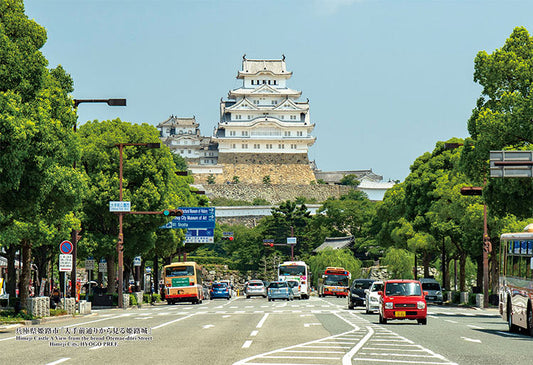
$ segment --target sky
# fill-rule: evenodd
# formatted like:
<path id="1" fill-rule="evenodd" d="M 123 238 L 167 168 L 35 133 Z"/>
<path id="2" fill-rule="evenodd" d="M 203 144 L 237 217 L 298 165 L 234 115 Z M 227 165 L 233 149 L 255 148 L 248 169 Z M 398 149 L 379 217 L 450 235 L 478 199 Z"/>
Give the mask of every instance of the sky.
<path id="1" fill-rule="evenodd" d="M 74 80 L 73 98 L 127 98 L 127 107 L 110 107 L 105 104 L 81 104 L 78 109 L 79 121 L 120 119 L 131 123 L 156 125 L 173 115 L 180 117 L 196 117 L 202 135 L 211 136 L 220 118 L 220 98 L 227 99 L 228 91 L 239 87 L 243 81 L 235 79 L 245 53 L 248 59 L 279 59 L 285 54 L 287 69 L 293 73 L 287 87 L 302 91 L 302 102 L 309 98 L 311 121 L 316 124 L 313 134 L 318 138 L 308 154 L 321 171 L 371 170 L 386 180 L 404 180 L 414 159 L 434 149 L 436 143 L 455 137 L 468 138 L 467 121 L 483 89 L 473 81 L 475 56 L 481 51 L 491 52 L 502 47 L 516 26 L 524 26 L 533 33 L 533 1 L 493 0 L 268 0 L 45 0 L 24 0 L 26 14 L 47 30 L 48 40 L 42 50 L 51 68 L 61 64 Z"/>

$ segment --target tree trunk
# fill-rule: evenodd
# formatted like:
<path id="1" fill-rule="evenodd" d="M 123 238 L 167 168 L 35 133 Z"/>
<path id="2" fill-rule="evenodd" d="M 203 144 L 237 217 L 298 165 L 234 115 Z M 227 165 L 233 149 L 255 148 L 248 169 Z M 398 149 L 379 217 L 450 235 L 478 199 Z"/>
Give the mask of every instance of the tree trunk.
<path id="1" fill-rule="evenodd" d="M 23 240 L 21 249 L 22 253 L 22 260 L 23 264 L 19 290 L 20 292 L 20 302 L 22 308 L 27 308 L 27 303 L 29 295 L 29 291 L 31 276 L 31 243 L 27 240 Z"/>
<path id="2" fill-rule="evenodd" d="M 492 246 L 492 253 L 489 254 L 490 263 L 490 272 L 489 270 L 490 275 L 491 291 L 494 294 L 498 294 L 499 284 L 500 267 L 499 256 L 500 244 L 498 239 L 494 240 L 491 240 Z"/>
<path id="3" fill-rule="evenodd" d="M 110 256 L 106 256 L 107 266 L 107 293 L 112 294 L 116 292 L 117 286 L 117 270 L 115 267 L 115 256 L 113 255 L 108 255 Z"/>
<path id="4" fill-rule="evenodd" d="M 430 256 L 425 250 L 423 253 L 423 263 L 424 277 L 426 278 L 430 276 L 429 272 L 430 260 Z"/>
<path id="5" fill-rule="evenodd" d="M 9 245 L 6 250 L 7 266 L 7 273 L 6 288 L 7 292 L 10 296 L 10 298 L 16 298 L 17 278 L 16 271 L 17 269 L 15 264 L 16 254 L 17 249 L 18 251 L 18 246 L 14 245 Z"/>
<path id="6" fill-rule="evenodd" d="M 159 259 L 157 253 L 154 257 L 153 262 L 154 260 L 153 267 L 153 272 L 154 292 L 157 294 L 159 294 L 159 266 L 158 268 L 159 263 Z"/>
<path id="7" fill-rule="evenodd" d="M 482 293 L 483 285 L 483 258 L 482 256 L 476 258 L 477 265 L 476 280 L 476 285 L 481 291 Z"/>
<path id="8" fill-rule="evenodd" d="M 465 273 L 466 265 L 466 253 L 462 252 L 460 255 L 460 269 L 459 267 L 460 276 L 459 280 L 460 290 L 462 292 L 466 291 L 466 271 Z"/>
<path id="9" fill-rule="evenodd" d="M 452 259 L 451 257 L 446 257 L 445 264 L 446 270 L 445 268 L 444 283 L 445 283 L 444 287 L 447 291 L 451 290 L 451 285 L 450 270 L 449 270 Z"/>

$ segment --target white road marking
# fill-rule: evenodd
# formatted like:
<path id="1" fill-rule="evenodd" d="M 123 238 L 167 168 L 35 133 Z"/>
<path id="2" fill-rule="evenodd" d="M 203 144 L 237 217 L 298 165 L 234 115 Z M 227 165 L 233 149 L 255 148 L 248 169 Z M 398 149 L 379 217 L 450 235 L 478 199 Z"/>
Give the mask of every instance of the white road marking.
<path id="1" fill-rule="evenodd" d="M 477 339 L 468 338 L 463 336 L 461 336 L 462 339 L 466 341 L 478 343 L 481 343 L 481 340 Z"/>
<path id="2" fill-rule="evenodd" d="M 270 314 L 266 313 L 259 322 L 256 327 L 257 328 L 261 328 L 268 317 L 269 315 Z"/>
<path id="3" fill-rule="evenodd" d="M 306 323 L 305 322 L 304 327 L 308 327 L 312 326 L 323 325 L 320 323 Z"/>
<path id="4" fill-rule="evenodd" d="M 226 315 L 222 316 L 222 318 L 228 318 L 232 316 L 230 315 Z"/>
<path id="5" fill-rule="evenodd" d="M 173 323 L 189 318 L 195 315 L 196 314 L 191 314 L 184 317 L 179 318 L 172 321 L 167 322 L 157 326 L 153 327 L 152 326 L 152 330 L 160 328 Z"/>
<path id="6" fill-rule="evenodd" d="M 204 324 L 203 329 L 206 329 L 214 327 L 214 325 L 210 324 L 206 325 L 205 326 Z"/>
<path id="7" fill-rule="evenodd" d="M 247 340 L 247 342 L 246 340 L 242 346 L 242 348 L 249 348 L 251 345 L 253 341 L 251 340 Z"/>
<path id="8" fill-rule="evenodd" d="M 59 364 L 66 361 L 70 360 L 70 358 L 62 358 L 58 360 L 57 361 L 46 364 L 47 365 L 54 365 Z"/>
<path id="9" fill-rule="evenodd" d="M 374 333 L 374 330 L 370 327 L 366 327 L 368 331 L 368 333 L 347 353 L 343 356 L 342 361 L 343 365 L 351 365 L 352 363 L 352 358 L 361 348 L 370 338 Z"/>
<path id="10" fill-rule="evenodd" d="M 253 337 L 257 335 L 259 333 L 257 332 L 259 331 L 255 330 L 251 332 L 250 336 Z"/>

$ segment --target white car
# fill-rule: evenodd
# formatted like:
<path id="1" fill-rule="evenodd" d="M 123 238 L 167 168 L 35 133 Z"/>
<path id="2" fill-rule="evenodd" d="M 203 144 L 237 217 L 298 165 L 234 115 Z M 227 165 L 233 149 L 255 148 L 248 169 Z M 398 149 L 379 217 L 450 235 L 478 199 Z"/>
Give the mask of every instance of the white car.
<path id="1" fill-rule="evenodd" d="M 296 298 L 301 299 L 300 284 L 300 282 L 299 281 L 290 279 L 291 280 L 287 280 L 287 283 L 291 289 L 293 293 L 294 298 Z"/>
<path id="2" fill-rule="evenodd" d="M 379 310 L 380 302 L 380 297 L 378 292 L 383 290 L 383 281 L 376 281 L 372 283 L 370 288 L 365 290 L 366 306 L 366 314 L 372 313 Z"/>

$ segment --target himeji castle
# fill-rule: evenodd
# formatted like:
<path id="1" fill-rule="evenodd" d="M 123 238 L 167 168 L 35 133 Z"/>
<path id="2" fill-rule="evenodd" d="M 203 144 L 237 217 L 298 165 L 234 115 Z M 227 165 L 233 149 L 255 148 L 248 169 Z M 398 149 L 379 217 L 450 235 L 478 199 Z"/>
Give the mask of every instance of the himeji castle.
<path id="1" fill-rule="evenodd" d="M 265 60 L 247 59 L 243 55 L 242 70 L 238 71 L 237 79 L 242 80 L 242 86 L 229 92 L 227 100 L 221 100 L 220 107 L 220 120 L 213 139 L 218 144 L 219 158 L 219 163 L 228 163 L 249 162 L 261 156 L 260 160 L 264 162 L 297 163 L 308 163 L 308 148 L 314 144 L 316 138 L 311 134 L 315 126 L 310 119 L 308 101 L 298 101 L 302 93 L 287 86 L 292 74 L 286 67 L 285 57 L 275 60 Z"/>

